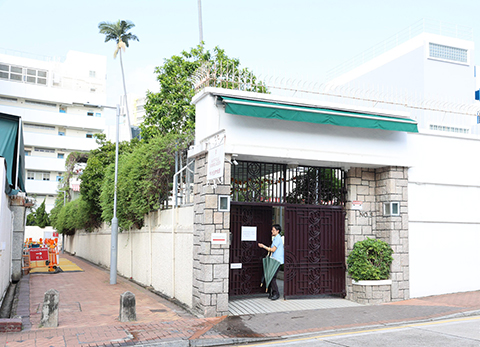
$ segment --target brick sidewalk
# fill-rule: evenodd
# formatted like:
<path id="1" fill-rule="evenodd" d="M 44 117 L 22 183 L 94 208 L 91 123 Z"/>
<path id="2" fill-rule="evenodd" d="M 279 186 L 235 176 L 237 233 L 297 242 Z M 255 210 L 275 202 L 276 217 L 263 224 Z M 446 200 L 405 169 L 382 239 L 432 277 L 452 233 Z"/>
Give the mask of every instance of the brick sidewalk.
<path id="1" fill-rule="evenodd" d="M 0 346 L 26 346 L 31 347 L 52 346 L 56 347 L 130 345 L 143 342 L 163 340 L 161 341 L 185 340 L 203 334 L 218 322 L 220 318 L 206 319 L 198 319 L 181 308 L 153 293 L 118 276 L 116 285 L 109 285 L 109 273 L 78 258 L 61 254 L 66 258 L 80 266 L 85 272 L 64 272 L 56 274 L 33 274 L 25 276 L 21 284 L 21 293 L 16 314 L 22 315 L 24 330 L 20 333 L 8 333 L 0 335 Z M 58 328 L 39 328 L 44 293 L 51 288 L 58 290 L 60 296 Z M 120 295 L 126 291 L 134 293 L 136 297 L 137 321 L 130 323 L 118 322 Z"/>
<path id="2" fill-rule="evenodd" d="M 480 309 L 480 291 L 435 296 L 408 300 L 380 305 L 298 311 L 202 319 L 197 318 L 173 303 L 119 276 L 116 285 L 110 285 L 108 272 L 81 259 L 67 255 L 61 255 L 83 268 L 85 272 L 49 274 L 34 274 L 22 277 L 17 314 L 22 316 L 24 330 L 19 333 L 8 333 L 0 334 L 0 346 L 42 347 L 117 346 L 147 345 L 151 343 L 170 342 L 172 346 L 191 343 L 206 346 L 223 342 L 235 343 L 319 332 L 323 331 L 405 323 L 423 320 L 435 319 L 455 314 L 459 314 Z M 44 293 L 51 288 L 58 290 L 60 294 L 59 328 L 39 328 L 41 315 L 40 311 Z M 130 291 L 136 295 L 137 322 L 123 323 L 118 321 L 120 295 L 126 291 Z"/>

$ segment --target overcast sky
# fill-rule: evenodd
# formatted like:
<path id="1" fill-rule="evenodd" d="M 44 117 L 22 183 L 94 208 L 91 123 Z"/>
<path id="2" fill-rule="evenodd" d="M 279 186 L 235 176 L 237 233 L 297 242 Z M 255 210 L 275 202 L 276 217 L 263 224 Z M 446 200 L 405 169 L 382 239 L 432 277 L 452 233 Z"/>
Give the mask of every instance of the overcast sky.
<path id="1" fill-rule="evenodd" d="M 475 42 L 480 42 L 480 0 L 421 1 L 357 0 L 275 0 L 202 0 L 203 36 L 208 50 L 219 45 L 231 57 L 239 58 L 242 65 L 258 73 L 266 73 L 277 76 L 294 76 L 304 80 L 318 80 L 330 69 L 425 18 L 429 18 L 472 28 Z M 128 93 L 143 95 L 148 88 L 155 92 L 158 88 L 153 69 L 162 64 L 165 59 L 197 45 L 199 41 L 198 0 L 95 0 L 61 0 L 0 0 L 1 30 L 0 49 L 15 50 L 42 55 L 64 57 L 69 50 L 74 50 L 107 56 L 107 90 L 109 103 L 116 104 L 122 92 L 120 74 L 119 61 L 112 58 L 116 43 L 104 43 L 104 35 L 98 34 L 98 23 L 102 21 L 130 20 L 137 26 L 130 31 L 139 37 L 140 42 L 132 42 L 124 57 Z M 480 58 L 475 58 L 477 66 Z"/>

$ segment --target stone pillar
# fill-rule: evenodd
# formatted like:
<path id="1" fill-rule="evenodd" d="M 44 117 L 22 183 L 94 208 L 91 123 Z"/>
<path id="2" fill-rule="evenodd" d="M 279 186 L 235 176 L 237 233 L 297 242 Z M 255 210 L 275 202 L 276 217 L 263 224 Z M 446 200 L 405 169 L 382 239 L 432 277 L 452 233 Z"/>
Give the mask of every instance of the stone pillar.
<path id="1" fill-rule="evenodd" d="M 25 198 L 18 196 L 13 196 L 11 199 L 11 204 L 10 208 L 13 214 L 13 226 L 12 249 L 12 282 L 17 282 L 21 279 L 22 275 L 22 262 L 23 250 L 25 227 Z"/>
<path id="2" fill-rule="evenodd" d="M 42 327 L 58 327 L 59 309 L 59 292 L 54 289 L 50 289 L 45 293 L 43 305 L 42 307 L 41 324 Z"/>
<path id="3" fill-rule="evenodd" d="M 193 308 L 195 312 L 204 317 L 211 317 L 227 315 L 228 311 L 229 267 L 229 244 L 230 222 L 230 212 L 218 212 L 218 195 L 230 195 L 230 183 L 231 177 L 230 164 L 226 162 L 223 184 L 217 184 L 216 189 L 211 184 L 207 186 L 207 155 L 203 154 L 195 159 L 194 192 L 194 238 L 193 257 L 194 261 L 193 284 Z M 226 233 L 227 239 L 227 244 L 211 244 L 212 233 Z"/>
<path id="4" fill-rule="evenodd" d="M 404 300 L 410 298 L 409 291 L 409 256 L 408 245 L 409 241 L 408 236 L 408 168 L 404 167 L 384 167 L 376 170 L 376 177 L 377 185 L 376 192 L 377 208 L 378 214 L 377 219 L 376 232 L 377 238 L 389 243 L 393 250 L 393 262 L 391 267 L 392 293 L 392 301 Z M 400 216 L 384 216 L 383 211 L 383 203 L 399 202 L 400 206 Z"/>
<path id="5" fill-rule="evenodd" d="M 346 175 L 347 199 L 345 207 L 346 211 L 346 225 L 345 229 L 346 249 L 345 253 L 347 257 L 356 242 L 361 241 L 367 238 L 376 238 L 375 234 L 376 220 L 376 201 L 375 196 L 376 180 L 375 169 L 357 168 L 351 168 Z M 351 278 L 347 274 L 347 298 L 354 301 L 352 282 Z M 361 210 L 359 205 L 354 205 L 354 202 L 361 202 Z"/>
<path id="6" fill-rule="evenodd" d="M 120 299 L 119 321 L 121 322 L 125 322 L 136 321 L 136 301 L 135 296 L 132 292 L 128 291 L 121 294 Z"/>
<path id="7" fill-rule="evenodd" d="M 369 238 L 380 239 L 390 244 L 394 252 L 390 278 L 392 280 L 390 301 L 409 299 L 409 265 L 408 242 L 408 168 L 402 167 L 384 167 L 375 169 L 359 168 L 352 168 L 347 173 L 346 181 L 347 189 L 345 239 L 346 237 L 346 253 L 347 257 L 356 242 Z M 400 202 L 400 216 L 383 216 L 383 204 L 387 202 Z M 353 300 L 353 288 L 351 279 L 347 274 L 347 298 Z M 355 208 L 354 200 L 362 203 L 361 210 Z"/>

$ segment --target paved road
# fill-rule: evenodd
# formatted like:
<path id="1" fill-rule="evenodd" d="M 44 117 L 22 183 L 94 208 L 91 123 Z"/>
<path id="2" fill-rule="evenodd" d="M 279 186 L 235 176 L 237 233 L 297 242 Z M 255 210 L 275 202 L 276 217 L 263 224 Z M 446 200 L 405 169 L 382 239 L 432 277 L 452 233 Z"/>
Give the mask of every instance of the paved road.
<path id="1" fill-rule="evenodd" d="M 410 347 L 423 346 L 445 347 L 458 346 L 467 347 L 480 346 L 480 316 L 436 321 L 432 322 L 366 329 L 354 331 L 337 331 L 301 337 L 295 337 L 284 340 L 274 341 L 248 345 L 249 347 L 258 346 L 268 346 L 275 347 L 279 346 L 334 347 L 360 347 L 369 346 Z"/>

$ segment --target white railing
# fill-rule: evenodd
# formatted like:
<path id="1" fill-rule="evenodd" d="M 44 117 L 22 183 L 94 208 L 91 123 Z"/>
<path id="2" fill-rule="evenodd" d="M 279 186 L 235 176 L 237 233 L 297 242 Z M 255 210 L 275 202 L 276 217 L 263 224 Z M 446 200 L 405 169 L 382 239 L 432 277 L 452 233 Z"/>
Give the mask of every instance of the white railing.
<path id="1" fill-rule="evenodd" d="M 15 50 L 10 49 L 0 48 L 0 54 L 2 54 L 20 57 L 30 59 L 43 61 L 50 62 L 63 62 L 65 61 L 65 57 L 58 57 L 43 55 Z"/>

